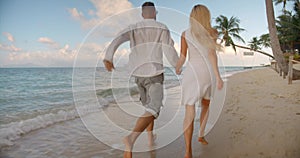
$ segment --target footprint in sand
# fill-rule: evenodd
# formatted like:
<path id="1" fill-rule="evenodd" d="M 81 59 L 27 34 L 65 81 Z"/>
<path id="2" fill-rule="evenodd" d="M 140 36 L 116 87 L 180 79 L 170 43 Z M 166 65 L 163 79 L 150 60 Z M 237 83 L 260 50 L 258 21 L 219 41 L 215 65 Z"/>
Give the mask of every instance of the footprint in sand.
<path id="1" fill-rule="evenodd" d="M 275 107 L 268 105 L 262 107 L 265 108 L 269 108 L 273 109 Z"/>
<path id="2" fill-rule="evenodd" d="M 268 115 L 274 116 L 276 114 L 272 113 L 268 113 Z"/>
<path id="3" fill-rule="evenodd" d="M 263 152 L 259 152 L 259 155 L 264 156 L 264 153 Z"/>
<path id="4" fill-rule="evenodd" d="M 234 110 L 232 109 L 227 109 L 225 112 L 226 114 Z"/>
<path id="5" fill-rule="evenodd" d="M 274 99 L 280 98 L 284 98 L 286 97 L 281 94 L 270 93 L 272 94 L 270 95 L 272 95 Z"/>
<path id="6" fill-rule="evenodd" d="M 231 130 L 231 139 L 239 140 L 240 137 L 245 135 L 242 128 L 238 129 L 235 129 Z"/>
<path id="7" fill-rule="evenodd" d="M 243 116 L 243 114 L 240 118 L 241 121 L 246 120 L 246 116 Z"/>

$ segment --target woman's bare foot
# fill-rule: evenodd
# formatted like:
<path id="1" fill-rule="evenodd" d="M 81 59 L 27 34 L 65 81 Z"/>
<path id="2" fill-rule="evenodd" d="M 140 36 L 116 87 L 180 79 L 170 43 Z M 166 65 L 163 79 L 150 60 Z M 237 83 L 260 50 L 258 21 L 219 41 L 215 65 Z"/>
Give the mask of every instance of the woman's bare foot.
<path id="1" fill-rule="evenodd" d="M 189 152 L 185 154 L 184 158 L 192 158 L 192 156 L 193 158 L 192 153 Z"/>
<path id="2" fill-rule="evenodd" d="M 208 143 L 205 139 L 204 137 L 199 137 L 198 140 L 201 144 L 202 142 L 202 145 L 207 145 Z"/>
<path id="3" fill-rule="evenodd" d="M 132 145 L 133 145 L 131 140 L 129 136 L 127 136 L 123 138 L 123 142 L 125 146 L 124 154 L 123 157 L 126 158 L 132 158 Z"/>

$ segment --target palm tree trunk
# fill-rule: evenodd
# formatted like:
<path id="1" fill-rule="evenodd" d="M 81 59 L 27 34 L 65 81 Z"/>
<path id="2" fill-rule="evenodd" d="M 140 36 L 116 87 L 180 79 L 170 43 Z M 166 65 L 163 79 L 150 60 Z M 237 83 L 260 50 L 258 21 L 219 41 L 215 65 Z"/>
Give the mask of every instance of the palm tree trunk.
<path id="1" fill-rule="evenodd" d="M 260 53 L 269 57 L 273 59 L 275 58 L 271 55 L 267 53 L 260 50 L 253 50 L 253 51 Z M 245 49 L 252 50 L 252 49 L 249 47 L 248 47 L 237 45 L 234 46 Z"/>
<path id="2" fill-rule="evenodd" d="M 288 73 L 288 68 L 287 63 L 284 57 L 282 52 L 277 34 L 277 29 L 275 23 L 275 18 L 274 14 L 273 1 L 271 0 L 265 0 L 266 4 L 266 12 L 268 21 L 268 25 L 270 38 L 272 51 L 276 61 L 277 61 L 279 68 L 283 71 L 285 75 Z"/>
<path id="3" fill-rule="evenodd" d="M 285 59 L 282 52 L 277 34 L 277 29 L 275 24 L 275 20 L 273 4 L 272 0 L 265 0 L 266 4 L 266 12 L 268 21 L 268 25 L 270 38 L 272 51 L 276 61 L 277 61 L 279 68 L 283 71 L 286 76 L 288 72 L 288 63 Z M 294 69 L 293 72 L 293 79 L 300 79 L 300 71 L 298 71 Z"/>

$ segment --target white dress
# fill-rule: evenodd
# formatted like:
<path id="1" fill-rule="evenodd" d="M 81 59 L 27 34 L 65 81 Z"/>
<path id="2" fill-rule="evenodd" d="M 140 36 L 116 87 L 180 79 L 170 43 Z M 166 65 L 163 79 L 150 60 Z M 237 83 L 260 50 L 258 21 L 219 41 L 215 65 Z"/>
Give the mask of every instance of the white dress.
<path id="1" fill-rule="evenodd" d="M 208 50 L 199 43 L 192 35 L 190 29 L 189 29 L 185 31 L 185 37 L 188 47 L 188 62 L 183 72 L 182 87 L 182 105 L 195 105 L 196 102 L 202 100 L 202 98 L 209 99 L 210 99 L 211 96 L 212 78 L 210 65 L 208 61 Z"/>

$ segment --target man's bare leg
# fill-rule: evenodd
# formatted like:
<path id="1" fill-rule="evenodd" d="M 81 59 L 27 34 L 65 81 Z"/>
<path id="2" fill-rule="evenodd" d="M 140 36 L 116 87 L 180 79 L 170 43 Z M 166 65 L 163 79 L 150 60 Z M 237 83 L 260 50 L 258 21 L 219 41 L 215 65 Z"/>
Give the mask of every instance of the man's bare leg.
<path id="1" fill-rule="evenodd" d="M 206 99 L 202 99 L 201 103 L 202 103 L 201 111 L 200 120 L 200 134 L 198 140 L 198 141 L 204 145 L 206 145 L 209 143 L 205 140 L 204 136 L 204 133 L 208 117 L 209 113 L 208 115 L 209 111 L 208 113 L 209 108 L 210 100 Z"/>
<path id="2" fill-rule="evenodd" d="M 147 130 L 148 136 L 149 145 L 151 148 L 154 144 L 154 140 L 155 142 L 156 137 L 153 133 L 154 123 L 154 119 L 148 126 L 146 130 Z"/>
<path id="3" fill-rule="evenodd" d="M 132 156 L 132 149 L 135 142 L 138 137 L 141 133 L 142 132 L 148 127 L 150 123 L 154 121 L 155 118 L 154 117 L 151 113 L 147 112 L 145 112 L 137 121 L 135 126 L 133 130 L 128 136 L 124 137 L 123 142 L 125 145 L 124 158 L 131 158 Z"/>

